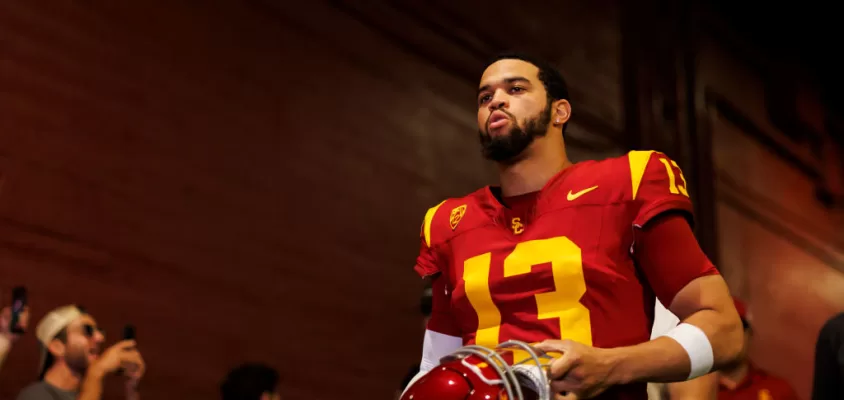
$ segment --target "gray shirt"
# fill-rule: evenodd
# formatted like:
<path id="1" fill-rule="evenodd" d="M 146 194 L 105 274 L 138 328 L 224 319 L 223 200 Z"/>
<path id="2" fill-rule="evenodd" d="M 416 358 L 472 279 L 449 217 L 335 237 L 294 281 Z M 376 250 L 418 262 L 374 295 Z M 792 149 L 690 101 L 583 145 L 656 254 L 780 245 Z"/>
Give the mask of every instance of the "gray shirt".
<path id="1" fill-rule="evenodd" d="M 30 385 L 22 390 L 18 395 L 17 400 L 75 400 L 78 393 L 75 391 L 66 391 L 55 387 L 43 381 L 41 381 Z"/>

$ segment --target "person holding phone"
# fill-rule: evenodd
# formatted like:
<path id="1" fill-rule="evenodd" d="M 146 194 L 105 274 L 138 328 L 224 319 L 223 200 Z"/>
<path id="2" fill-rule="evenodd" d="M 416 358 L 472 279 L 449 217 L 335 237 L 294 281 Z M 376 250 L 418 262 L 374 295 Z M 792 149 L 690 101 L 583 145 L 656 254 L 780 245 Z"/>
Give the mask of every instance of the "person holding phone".
<path id="1" fill-rule="evenodd" d="M 27 329 L 29 318 L 29 308 L 26 303 L 26 290 L 21 287 L 13 289 L 12 301 L 12 305 L 4 308 L 0 312 L 0 368 L 1 368 L 13 344 Z"/>
<path id="2" fill-rule="evenodd" d="M 41 345 L 41 361 L 39 371 L 39 380 L 26 388 L 19 393 L 17 400 L 98 400 L 102 398 L 104 377 L 121 373 L 126 379 L 126 399 L 139 400 L 138 385 L 145 371 L 145 364 L 134 340 L 124 340 L 104 350 L 102 349 L 105 338 L 95 319 L 83 309 L 77 306 L 70 305 L 58 308 L 47 314 L 39 323 L 36 329 L 36 335 Z"/>

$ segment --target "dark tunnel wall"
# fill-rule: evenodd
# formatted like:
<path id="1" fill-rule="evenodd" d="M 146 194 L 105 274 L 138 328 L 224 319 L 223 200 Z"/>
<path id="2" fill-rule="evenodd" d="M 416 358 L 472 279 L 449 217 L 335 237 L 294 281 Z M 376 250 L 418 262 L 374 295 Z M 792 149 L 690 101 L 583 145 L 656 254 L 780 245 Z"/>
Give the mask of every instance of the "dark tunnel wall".
<path id="1" fill-rule="evenodd" d="M 426 208 L 490 182 L 495 171 L 478 156 L 474 105 L 476 83 L 486 57 L 504 48 L 530 51 L 555 61 L 569 82 L 574 111 L 566 142 L 574 160 L 614 156 L 634 147 L 663 150 L 682 165 L 696 208 L 699 241 L 721 269 L 734 293 L 750 303 L 760 328 L 751 356 L 763 367 L 788 378 L 804 397 L 811 383 L 811 342 L 824 319 L 840 309 L 842 247 L 833 234 L 841 231 L 842 212 L 820 204 L 814 190 L 841 192 L 840 158 L 812 153 L 810 143 L 830 141 L 821 107 L 801 105 L 770 90 L 796 84 L 795 73 L 773 69 L 783 60 L 761 57 L 700 10 L 679 5 L 664 9 L 658 2 L 568 1 L 542 6 L 504 2 L 401 1 L 374 5 L 345 0 L 304 2 L 293 7 L 279 0 L 131 2 L 47 0 L 0 2 L 0 305 L 7 303 L 13 285 L 28 285 L 35 321 L 55 306 L 75 302 L 88 306 L 115 342 L 124 322 L 134 322 L 149 369 L 143 384 L 144 399 L 212 399 L 226 370 L 243 361 L 267 361 L 282 371 L 285 399 L 390 398 L 409 365 L 419 359 L 422 328 L 416 305 L 422 283 L 410 269 L 418 249 L 419 224 Z M 9 398 L 35 377 L 37 342 L 31 334 L 18 342 L 0 373 L 0 398 Z M 119 380 L 110 382 L 111 395 L 120 390 Z M 765 199 L 787 188 L 792 195 Z M 789 140 L 797 132 L 813 140 Z"/>
<path id="2" fill-rule="evenodd" d="M 425 210 L 447 196 L 461 194 L 488 182 L 490 168 L 478 158 L 474 112 L 474 89 L 483 58 L 458 47 L 444 48 L 436 60 L 420 55 L 443 37 L 416 20 L 412 44 L 369 22 L 368 12 L 339 3 L 303 5 L 305 10 L 259 2 L 16 2 L 0 2 L 0 287 L 4 301 L 13 285 L 28 286 L 35 321 L 56 306 L 74 302 L 86 305 L 116 342 L 122 323 L 135 322 L 148 369 L 143 388 L 145 399 L 212 399 L 225 370 L 243 360 L 269 361 L 283 372 L 286 398 L 325 398 L 324 385 L 341 388 L 347 399 L 388 398 L 410 364 L 418 359 L 422 335 L 416 304 L 421 282 L 410 269 L 418 247 L 418 228 Z M 573 127 L 573 135 L 583 142 L 581 159 L 619 151 L 591 129 L 617 135 L 620 124 L 617 65 L 610 56 L 598 71 L 573 62 L 571 74 L 580 77 L 583 121 L 597 122 Z M 9 398 L 35 377 L 37 341 L 29 334 L 13 350 L 0 377 L 0 397 Z M 581 49 L 571 57 L 608 57 L 595 38 L 571 41 Z M 603 81 L 609 97 L 583 90 Z M 443 9 L 456 18 L 472 9 Z M 568 29 L 584 30 L 585 21 Z"/>

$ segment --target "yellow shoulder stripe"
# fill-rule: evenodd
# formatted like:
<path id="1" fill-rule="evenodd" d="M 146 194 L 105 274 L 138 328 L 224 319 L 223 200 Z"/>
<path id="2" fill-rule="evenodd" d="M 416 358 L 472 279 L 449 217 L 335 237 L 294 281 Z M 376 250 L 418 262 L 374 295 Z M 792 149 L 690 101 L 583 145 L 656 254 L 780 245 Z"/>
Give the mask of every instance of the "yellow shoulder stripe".
<path id="1" fill-rule="evenodd" d="M 654 151 L 630 151 L 628 154 L 632 185 L 632 196 L 635 201 L 635 199 L 650 158 Z"/>
<path id="2" fill-rule="evenodd" d="M 431 227 L 433 219 L 438 209 L 441 205 L 445 203 L 445 200 L 437 205 L 429 209 L 426 214 L 424 220 L 424 233 L 426 245 L 430 247 L 431 245 Z"/>

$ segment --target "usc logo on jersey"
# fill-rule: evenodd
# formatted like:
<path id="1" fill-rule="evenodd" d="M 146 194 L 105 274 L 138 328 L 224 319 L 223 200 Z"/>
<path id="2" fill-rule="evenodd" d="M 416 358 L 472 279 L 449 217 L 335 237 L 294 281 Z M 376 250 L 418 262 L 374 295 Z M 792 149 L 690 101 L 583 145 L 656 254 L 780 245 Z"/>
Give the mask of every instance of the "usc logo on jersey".
<path id="1" fill-rule="evenodd" d="M 512 219 L 511 224 L 511 228 L 514 234 L 517 235 L 521 234 L 524 230 L 524 226 L 522 223 L 520 218 L 517 217 Z"/>
<path id="2" fill-rule="evenodd" d="M 451 212 L 450 219 L 449 219 L 451 230 L 455 230 L 459 223 L 462 219 L 465 214 L 468 205 L 463 204 L 455 208 Z"/>

